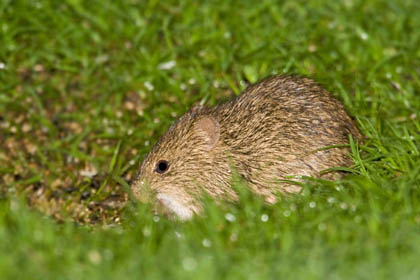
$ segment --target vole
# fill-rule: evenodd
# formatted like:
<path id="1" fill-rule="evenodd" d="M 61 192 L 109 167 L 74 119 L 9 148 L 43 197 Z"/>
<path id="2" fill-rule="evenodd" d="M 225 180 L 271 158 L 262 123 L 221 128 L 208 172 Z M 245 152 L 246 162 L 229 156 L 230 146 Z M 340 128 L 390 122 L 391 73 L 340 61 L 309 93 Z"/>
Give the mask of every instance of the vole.
<path id="1" fill-rule="evenodd" d="M 262 196 L 267 203 L 276 203 L 276 193 L 283 192 L 293 193 L 299 191 L 300 187 L 285 180 L 291 176 L 310 176 L 331 179 L 339 178 L 341 173 L 328 173 L 321 176 L 320 171 L 334 167 L 350 166 L 352 162 L 348 155 L 349 135 L 358 140 L 362 136 L 340 102 L 327 91 L 311 79 L 291 76 L 276 76 L 264 80 L 247 88 L 242 94 L 227 102 L 213 107 L 195 106 L 176 121 L 154 146 L 141 164 L 138 175 L 132 185 L 133 194 L 141 201 L 152 202 L 160 212 L 186 220 L 202 210 L 200 198 L 204 191 L 213 198 L 236 199 L 236 194 L 232 185 L 232 173 L 234 172 L 247 181 L 250 189 L 256 194 Z"/>

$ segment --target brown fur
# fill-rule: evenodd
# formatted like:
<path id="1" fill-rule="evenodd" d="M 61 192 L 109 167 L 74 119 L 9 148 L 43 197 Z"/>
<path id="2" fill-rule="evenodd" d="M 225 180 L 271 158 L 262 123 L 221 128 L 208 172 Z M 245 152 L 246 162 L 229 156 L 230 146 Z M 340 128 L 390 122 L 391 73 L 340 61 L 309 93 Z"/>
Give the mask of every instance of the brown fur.
<path id="1" fill-rule="evenodd" d="M 165 213 L 178 215 L 181 219 L 187 219 L 201 210 L 199 195 L 203 189 L 212 197 L 235 198 L 236 194 L 230 185 L 233 169 L 248 182 L 252 191 L 264 197 L 268 203 L 276 202 L 276 192 L 299 192 L 299 186 L 279 181 L 291 175 L 300 175 L 320 177 L 320 171 L 332 167 L 351 165 L 348 148 L 335 148 L 319 150 L 326 146 L 348 144 L 349 134 L 358 140 L 361 135 L 341 104 L 324 89 L 310 79 L 284 76 L 267 79 L 246 89 L 244 93 L 230 101 L 212 108 L 204 107 L 194 107 L 174 123 L 146 157 L 141 165 L 139 175 L 131 187 L 136 197 L 144 201 L 154 201 Z M 160 174 L 155 171 L 155 165 L 160 160 L 166 160 L 170 164 L 167 172 Z M 323 178 L 334 179 L 340 175 L 336 173 L 327 173 Z"/>

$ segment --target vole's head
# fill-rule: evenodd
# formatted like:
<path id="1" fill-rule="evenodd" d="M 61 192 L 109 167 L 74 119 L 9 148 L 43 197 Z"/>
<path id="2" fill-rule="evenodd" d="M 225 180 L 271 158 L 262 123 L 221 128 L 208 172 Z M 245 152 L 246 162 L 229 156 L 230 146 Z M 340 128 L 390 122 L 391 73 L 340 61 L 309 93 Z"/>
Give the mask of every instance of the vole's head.
<path id="1" fill-rule="evenodd" d="M 132 189 L 136 198 L 143 202 L 152 202 L 156 211 L 171 216 L 178 216 L 182 221 L 190 218 L 196 213 L 200 211 L 201 206 L 199 197 L 201 193 L 203 185 L 205 184 L 213 164 L 215 149 L 219 141 L 220 133 L 219 123 L 212 117 L 198 114 L 193 109 L 178 120 L 171 127 L 162 137 L 145 158 L 141 164 L 138 176 L 132 185 Z"/>

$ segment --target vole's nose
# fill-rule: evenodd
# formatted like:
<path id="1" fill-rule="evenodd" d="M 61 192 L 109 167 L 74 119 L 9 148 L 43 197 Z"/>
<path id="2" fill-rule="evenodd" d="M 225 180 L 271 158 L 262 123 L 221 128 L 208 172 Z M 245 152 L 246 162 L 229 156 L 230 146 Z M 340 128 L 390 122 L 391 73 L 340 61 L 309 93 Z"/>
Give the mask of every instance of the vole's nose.
<path id="1" fill-rule="evenodd" d="M 145 186 L 145 181 L 142 179 L 139 179 L 135 180 L 131 186 L 132 189 L 143 189 Z"/>
<path id="2" fill-rule="evenodd" d="M 137 196 L 140 192 L 140 191 L 144 186 L 144 181 L 139 179 L 135 179 L 131 184 L 130 186 L 133 193 Z"/>
<path id="3" fill-rule="evenodd" d="M 150 202 L 153 197 L 153 192 L 150 188 L 150 184 L 148 183 L 146 179 L 142 178 L 140 179 L 135 180 L 131 186 L 132 193 L 133 193 L 135 197 L 143 203 L 147 203 Z"/>

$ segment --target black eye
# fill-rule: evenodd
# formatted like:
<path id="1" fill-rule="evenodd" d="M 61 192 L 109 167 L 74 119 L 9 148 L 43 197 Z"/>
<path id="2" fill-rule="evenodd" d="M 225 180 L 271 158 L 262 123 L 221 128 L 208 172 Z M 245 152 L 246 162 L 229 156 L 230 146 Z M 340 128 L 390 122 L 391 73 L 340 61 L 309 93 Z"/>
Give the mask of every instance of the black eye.
<path id="1" fill-rule="evenodd" d="M 161 174 L 165 173 L 168 169 L 169 167 L 169 163 L 165 160 L 162 160 L 158 161 L 155 167 L 154 171 L 155 171 L 160 174 Z"/>

